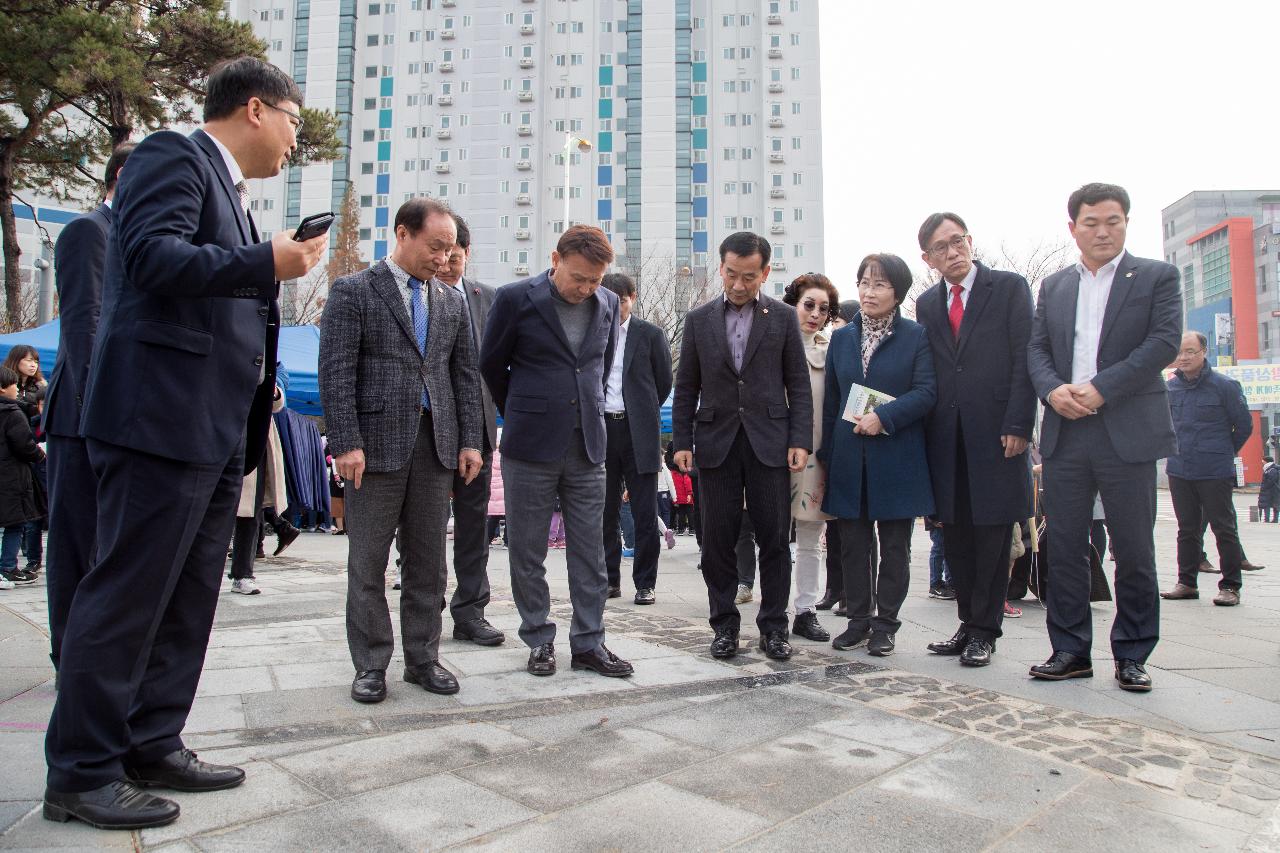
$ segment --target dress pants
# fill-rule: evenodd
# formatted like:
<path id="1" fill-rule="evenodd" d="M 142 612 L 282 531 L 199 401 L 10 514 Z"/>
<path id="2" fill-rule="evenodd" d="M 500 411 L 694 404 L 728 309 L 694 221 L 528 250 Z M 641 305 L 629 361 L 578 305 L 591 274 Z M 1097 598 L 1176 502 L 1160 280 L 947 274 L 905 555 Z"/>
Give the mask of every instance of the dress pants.
<path id="1" fill-rule="evenodd" d="M 181 734 L 198 684 L 221 585 L 221 578 L 243 476 L 243 441 L 225 462 L 204 465 L 172 460 L 89 438 L 86 449 L 97 480 L 97 552 L 90 571 L 82 578 L 71 603 L 60 654 L 60 686 L 45 742 L 49 788 L 62 792 L 87 792 L 122 777 L 124 759 L 146 764 L 183 747 Z"/>
<path id="2" fill-rule="evenodd" d="M 605 498 L 603 524 L 603 545 L 609 585 L 620 586 L 621 544 L 619 540 L 619 517 L 622 488 L 628 489 L 630 506 L 635 529 L 635 552 L 632 565 L 633 581 L 636 589 L 655 589 L 661 543 L 658 528 L 657 473 L 642 474 L 637 469 L 628 420 L 605 417 L 607 447 L 605 467 Z"/>
<path id="3" fill-rule="evenodd" d="M 358 490 L 351 481 L 346 493 L 346 527 L 349 544 L 346 624 L 349 649 L 356 671 L 388 669 L 395 643 L 386 595 L 386 574 L 391 546 L 398 529 L 401 577 L 400 618 L 405 667 L 417 667 L 437 660 L 443 599 L 447 581 L 446 553 L 449 492 L 455 470 L 443 467 L 437 456 L 430 410 L 424 410 L 410 459 L 402 468 L 387 472 L 365 472 Z"/>
<path id="4" fill-rule="evenodd" d="M 605 500 L 605 465 L 590 462 L 581 430 L 575 429 L 564 458 L 553 462 L 532 462 L 503 455 L 502 473 L 507 501 L 507 532 L 513 596 L 522 621 L 518 635 L 531 648 L 556 640 L 556 624 L 549 619 L 550 595 L 546 579 L 547 532 L 558 495 L 565 526 L 567 571 L 573 614 L 570 629 L 570 648 L 573 653 L 592 651 L 604 643 L 603 613 L 609 588 L 603 551 L 602 519 Z"/>
<path id="5" fill-rule="evenodd" d="M 1178 579 L 1181 583 L 1196 589 L 1199 572 L 1198 567 L 1203 557 L 1205 520 L 1212 529 L 1217 543 L 1220 572 L 1219 589 L 1238 591 L 1242 585 L 1242 563 L 1245 557 L 1239 540 L 1236 514 L 1233 499 L 1234 477 L 1208 480 L 1190 480 L 1170 475 L 1168 479 L 1173 506 L 1178 523 L 1177 546 Z"/>
<path id="6" fill-rule="evenodd" d="M 1115 582 L 1116 615 L 1110 638 L 1114 657 L 1145 662 L 1159 640 L 1159 598 L 1155 567 L 1154 544 L 1156 462 L 1127 463 L 1118 457 L 1099 415 L 1062 423 L 1055 452 L 1044 463 L 1045 512 L 1052 541 L 1047 602 L 1047 625 L 1053 650 L 1091 658 L 1093 635 L 1090 605 L 1091 571 L 1089 553 L 1095 496 L 1100 493 L 1116 557 Z"/>
<path id="7" fill-rule="evenodd" d="M 898 614 L 908 592 L 910 573 L 910 541 L 914 518 L 873 521 L 867 518 L 849 519 L 838 519 L 844 569 L 844 594 L 850 627 L 894 634 L 901 625 Z M 878 568 L 871 558 L 873 540 L 878 532 L 880 562 Z"/>
<path id="8" fill-rule="evenodd" d="M 62 642 L 73 597 L 81 580 L 91 567 L 95 554 L 97 503 L 97 480 L 90 463 L 84 439 L 49 434 L 47 438 L 47 455 L 49 490 L 49 529 L 46 558 L 46 570 L 52 663 L 58 669 Z"/>
<path id="9" fill-rule="evenodd" d="M 790 474 L 788 468 L 767 466 L 755 454 L 744 430 L 740 428 L 724 461 L 716 467 L 699 467 L 700 493 L 696 501 L 702 512 L 703 550 L 701 565 L 708 592 L 711 627 L 716 630 L 739 630 L 740 614 L 734 602 L 739 580 L 739 570 L 735 550 L 744 516 L 750 518 L 759 550 L 759 584 L 761 593 L 757 624 L 761 632 L 786 631 L 788 627 L 787 606 L 790 593 L 791 567 L 789 548 L 790 512 Z"/>
<path id="10" fill-rule="evenodd" d="M 942 526 L 945 559 L 955 593 L 961 629 L 972 638 L 993 641 L 1002 635 L 1003 612 L 1009 585 L 1013 522 L 991 525 L 974 523 L 968 470 L 963 445 L 958 441 L 955 487 L 955 521 Z"/>
<path id="11" fill-rule="evenodd" d="M 833 519 L 825 522 L 826 542 L 826 588 L 828 596 L 838 601 L 844 601 L 844 587 L 843 558 L 838 519 Z"/>
<path id="12" fill-rule="evenodd" d="M 735 544 L 735 554 L 738 576 L 738 584 L 754 589 L 757 569 L 755 531 L 749 515 L 743 514 L 738 536 Z"/>
<path id="13" fill-rule="evenodd" d="M 794 584 L 795 588 L 794 613 L 815 612 L 815 606 L 822 591 L 820 577 L 820 569 L 823 554 L 820 541 L 827 522 L 820 520 L 809 521 L 796 519 L 796 551 L 794 571 Z"/>
<path id="14" fill-rule="evenodd" d="M 261 541 L 263 492 L 266 481 L 265 465 L 260 461 L 255 473 L 254 481 L 253 516 L 243 517 L 237 514 L 232 541 L 232 553 L 229 577 L 234 580 L 254 577 L 253 568 L 257 550 Z"/>
<path id="15" fill-rule="evenodd" d="M 469 485 L 455 472 L 452 485 L 454 528 L 453 553 L 455 588 L 449 604 L 450 614 L 455 624 L 482 618 L 491 596 L 487 568 L 491 538 L 488 534 L 488 507 L 492 474 L 491 454 L 487 454 L 481 471 Z"/>

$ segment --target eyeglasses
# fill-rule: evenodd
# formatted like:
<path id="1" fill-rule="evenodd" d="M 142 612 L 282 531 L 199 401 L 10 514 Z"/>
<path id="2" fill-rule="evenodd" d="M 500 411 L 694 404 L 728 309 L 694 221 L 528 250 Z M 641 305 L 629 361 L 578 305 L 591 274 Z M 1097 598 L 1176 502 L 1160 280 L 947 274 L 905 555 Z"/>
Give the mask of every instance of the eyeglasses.
<path id="1" fill-rule="evenodd" d="M 857 286 L 859 291 L 872 292 L 880 292 L 894 290 L 893 285 L 887 282 L 879 281 L 880 282 L 865 280 L 859 282 Z"/>
<path id="2" fill-rule="evenodd" d="M 263 105 L 273 110 L 284 113 L 291 121 L 295 134 L 301 131 L 304 124 L 302 117 L 297 113 L 291 111 L 266 102 L 259 99 Z M 249 106 L 249 101 L 242 105 Z"/>
<path id="3" fill-rule="evenodd" d="M 1178 355 L 1181 357 L 1194 357 L 1205 352 L 1203 349 L 1185 349 L 1179 351 Z"/>
<path id="4" fill-rule="evenodd" d="M 822 304 L 820 305 L 811 299 L 806 299 L 801 304 L 801 308 L 806 312 L 812 313 L 816 310 L 820 315 L 829 315 L 831 308 L 829 304 Z"/>
<path id="5" fill-rule="evenodd" d="M 957 235 L 946 241 L 940 241 L 927 248 L 928 254 L 937 257 L 943 257 L 952 249 L 959 251 L 963 249 L 970 235 L 966 234 L 962 235 Z"/>

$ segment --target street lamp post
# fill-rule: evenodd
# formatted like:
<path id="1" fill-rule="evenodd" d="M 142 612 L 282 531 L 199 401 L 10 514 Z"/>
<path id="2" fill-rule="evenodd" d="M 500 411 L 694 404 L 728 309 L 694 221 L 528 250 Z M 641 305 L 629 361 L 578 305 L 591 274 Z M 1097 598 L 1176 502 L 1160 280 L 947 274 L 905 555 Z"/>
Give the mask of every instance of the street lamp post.
<path id="1" fill-rule="evenodd" d="M 569 228 L 570 174 L 571 152 L 575 145 L 580 152 L 587 153 L 592 150 L 592 143 L 586 139 L 574 136 L 567 131 L 563 150 L 564 164 L 564 207 L 563 230 Z"/>

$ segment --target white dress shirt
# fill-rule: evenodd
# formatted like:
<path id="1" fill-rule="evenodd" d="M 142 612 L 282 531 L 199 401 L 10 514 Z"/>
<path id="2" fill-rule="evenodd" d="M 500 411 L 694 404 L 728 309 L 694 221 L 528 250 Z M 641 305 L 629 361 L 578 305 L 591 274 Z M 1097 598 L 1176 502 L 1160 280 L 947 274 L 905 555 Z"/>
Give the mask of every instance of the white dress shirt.
<path id="1" fill-rule="evenodd" d="M 971 268 L 965 277 L 959 284 L 962 288 L 961 296 L 962 306 L 967 308 L 967 303 L 976 280 L 977 268 L 976 264 L 971 264 Z M 954 285 L 950 282 L 944 279 L 943 282 L 947 289 L 947 307 L 949 311 L 953 300 L 953 289 Z"/>
<path id="2" fill-rule="evenodd" d="M 629 316 L 627 321 L 621 324 L 615 347 L 614 356 L 606 386 L 605 412 L 610 413 L 624 412 L 625 408 L 623 396 L 623 371 L 625 350 L 630 318 Z"/>
<path id="3" fill-rule="evenodd" d="M 1100 267 L 1095 275 L 1081 261 L 1076 264 L 1079 280 L 1074 336 L 1071 383 L 1078 384 L 1090 382 L 1097 373 L 1097 358 L 1105 310 L 1117 268 L 1124 255 L 1124 249 L 1115 258 Z"/>
<path id="4" fill-rule="evenodd" d="M 222 157 L 229 174 L 233 187 L 237 184 L 245 181 L 242 170 L 232 154 L 226 146 L 212 134 L 208 134 L 210 138 L 214 143 Z"/>

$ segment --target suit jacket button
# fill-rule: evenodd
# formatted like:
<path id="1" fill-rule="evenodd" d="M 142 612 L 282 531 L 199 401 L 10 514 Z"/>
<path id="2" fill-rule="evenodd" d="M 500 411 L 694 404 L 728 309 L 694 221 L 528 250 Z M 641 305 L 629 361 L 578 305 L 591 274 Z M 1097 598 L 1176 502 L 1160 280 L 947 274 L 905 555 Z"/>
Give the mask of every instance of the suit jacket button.
<path id="1" fill-rule="evenodd" d="M 254 366 L 262 366 L 264 363 L 264 357 L 260 355 L 254 359 Z"/>
<path id="2" fill-rule="evenodd" d="M 737 384 L 740 386 L 744 385 L 744 381 L 739 379 Z"/>
<path id="3" fill-rule="evenodd" d="M 269 310 L 266 306 L 263 306 L 258 309 L 258 315 L 264 317 L 268 316 Z"/>
<path id="4" fill-rule="evenodd" d="M 739 413 L 744 412 L 744 407 L 739 407 L 738 409 Z"/>
<path id="5" fill-rule="evenodd" d="M 957 365 L 956 370 L 956 372 L 962 372 L 963 370 L 963 366 L 959 365 Z"/>
<path id="6" fill-rule="evenodd" d="M 571 405 L 577 405 L 577 401 L 578 400 L 575 399 L 571 400 Z"/>

